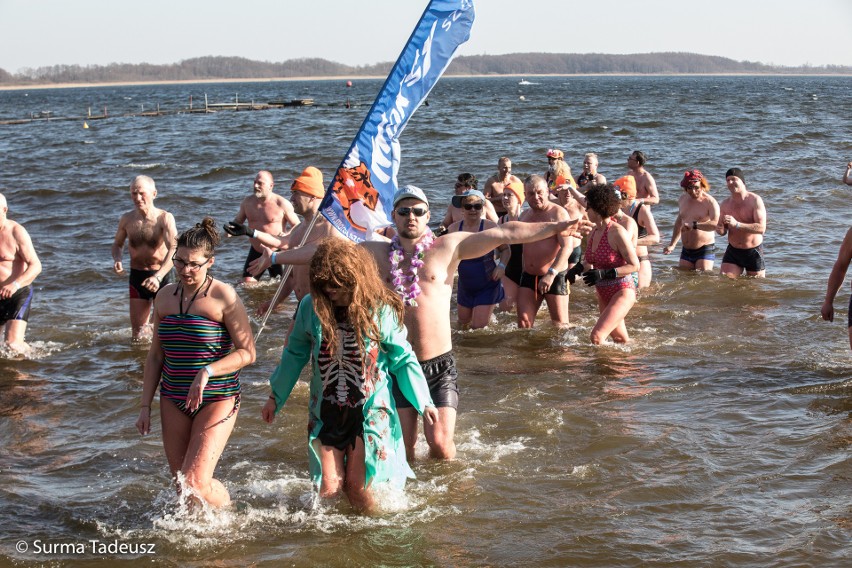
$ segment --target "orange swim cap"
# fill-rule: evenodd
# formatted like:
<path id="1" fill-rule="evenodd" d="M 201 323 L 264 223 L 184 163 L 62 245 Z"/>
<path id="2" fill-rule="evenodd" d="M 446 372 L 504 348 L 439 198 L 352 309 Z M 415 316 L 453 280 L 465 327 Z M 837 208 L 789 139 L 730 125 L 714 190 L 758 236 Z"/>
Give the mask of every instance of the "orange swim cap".
<path id="1" fill-rule="evenodd" d="M 508 190 L 515 194 L 520 204 L 523 204 L 525 200 L 524 187 L 522 182 L 518 181 L 514 181 L 509 183 L 504 186 L 504 191 Z"/>
<path id="2" fill-rule="evenodd" d="M 632 199 L 636 197 L 637 190 L 634 176 L 626 175 L 613 182 L 613 185 L 619 188 L 623 194 L 625 194 L 627 198 Z"/>
<path id="3" fill-rule="evenodd" d="M 320 170 L 312 166 L 305 168 L 301 175 L 295 179 L 291 186 L 291 190 L 296 190 L 315 197 L 322 198 L 325 196 L 325 189 L 323 181 L 323 176 Z"/>
<path id="4" fill-rule="evenodd" d="M 562 159 L 564 158 L 564 154 L 561 150 L 557 149 L 549 149 L 547 152 L 547 157 L 550 158 Z"/>

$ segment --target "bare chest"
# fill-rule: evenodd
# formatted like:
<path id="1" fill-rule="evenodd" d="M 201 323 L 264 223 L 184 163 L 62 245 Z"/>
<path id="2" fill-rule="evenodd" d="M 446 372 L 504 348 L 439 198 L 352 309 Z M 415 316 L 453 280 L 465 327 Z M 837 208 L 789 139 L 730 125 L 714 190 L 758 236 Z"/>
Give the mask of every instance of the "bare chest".
<path id="1" fill-rule="evenodd" d="M 131 246 L 135 248 L 146 246 L 152 248 L 157 248 L 163 241 L 163 229 L 158 220 L 144 219 L 134 219 L 128 223 L 127 234 Z"/>

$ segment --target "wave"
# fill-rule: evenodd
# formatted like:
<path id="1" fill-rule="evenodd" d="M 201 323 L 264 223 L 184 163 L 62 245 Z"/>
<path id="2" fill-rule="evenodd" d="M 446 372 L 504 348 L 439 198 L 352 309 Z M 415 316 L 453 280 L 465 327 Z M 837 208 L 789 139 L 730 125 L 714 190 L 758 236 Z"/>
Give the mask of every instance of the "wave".
<path id="1" fill-rule="evenodd" d="M 151 171 L 156 170 L 167 167 L 167 163 L 136 163 L 132 162 L 127 164 L 122 165 L 121 167 L 131 169 L 143 171 Z"/>
<path id="2" fill-rule="evenodd" d="M 208 181 L 215 180 L 230 180 L 236 177 L 243 177 L 251 175 L 251 172 L 246 170 L 231 166 L 222 166 L 218 167 L 214 167 L 196 175 L 191 179 Z"/>

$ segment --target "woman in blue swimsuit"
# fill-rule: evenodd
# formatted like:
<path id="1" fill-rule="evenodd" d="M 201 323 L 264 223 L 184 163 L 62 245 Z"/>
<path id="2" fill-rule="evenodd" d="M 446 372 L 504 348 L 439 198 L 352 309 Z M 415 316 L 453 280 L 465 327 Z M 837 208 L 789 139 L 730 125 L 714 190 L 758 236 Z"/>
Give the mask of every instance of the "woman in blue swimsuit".
<path id="1" fill-rule="evenodd" d="M 461 327 L 474 329 L 483 328 L 489 324 L 495 306 L 501 302 L 505 296 L 501 280 L 511 253 L 508 245 L 503 244 L 496 249 L 500 255 L 500 261 L 495 261 L 494 251 L 490 251 L 481 257 L 460 261 L 458 268 L 457 297 L 458 322 Z M 463 209 L 463 219 L 448 228 L 448 233 L 457 232 L 478 232 L 498 226 L 494 222 L 483 218 L 484 194 L 476 190 L 470 190 L 459 196 L 453 196 L 453 205 Z"/>

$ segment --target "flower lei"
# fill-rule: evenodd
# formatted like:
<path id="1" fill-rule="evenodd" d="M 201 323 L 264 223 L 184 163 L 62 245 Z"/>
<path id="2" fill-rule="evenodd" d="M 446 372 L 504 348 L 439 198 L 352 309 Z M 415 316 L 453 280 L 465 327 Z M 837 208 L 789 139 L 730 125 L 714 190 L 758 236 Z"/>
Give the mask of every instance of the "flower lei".
<path id="1" fill-rule="evenodd" d="M 429 229 L 420 242 L 415 245 L 415 249 L 411 257 L 408 275 L 403 274 L 399 264 L 405 259 L 405 253 L 402 247 L 399 236 L 395 235 L 391 241 L 389 257 L 391 268 L 392 284 L 396 292 L 402 297 L 404 305 L 416 307 L 417 303 L 415 299 L 422 291 L 419 285 L 418 269 L 424 265 L 423 259 L 427 250 L 432 246 L 435 238 Z M 405 282 L 409 282 L 406 290 Z"/>

